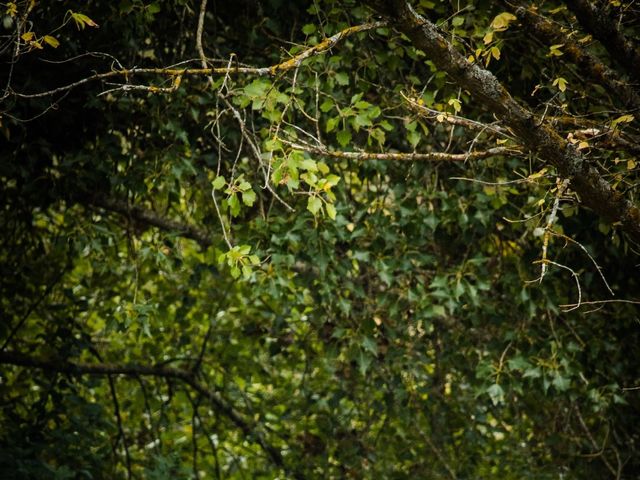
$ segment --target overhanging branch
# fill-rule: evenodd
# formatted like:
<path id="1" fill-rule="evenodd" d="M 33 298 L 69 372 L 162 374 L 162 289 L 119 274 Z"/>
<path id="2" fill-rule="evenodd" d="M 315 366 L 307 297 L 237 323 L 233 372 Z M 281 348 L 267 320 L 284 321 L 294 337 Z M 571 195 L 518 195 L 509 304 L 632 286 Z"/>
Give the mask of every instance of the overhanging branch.
<path id="1" fill-rule="evenodd" d="M 618 23 L 611 16 L 611 11 L 609 7 L 601 8 L 596 7 L 589 0 L 571 0 L 566 2 L 568 7 L 575 15 L 582 26 L 598 40 L 606 49 L 613 59 L 625 68 L 635 82 L 640 82 L 640 52 L 618 27 Z"/>
<path id="2" fill-rule="evenodd" d="M 640 209 L 618 192 L 613 189 L 596 168 L 552 127 L 515 100 L 491 72 L 468 60 L 442 35 L 434 24 L 419 14 L 404 0 L 367 0 L 370 5 L 388 18 L 395 27 L 409 38 L 416 47 L 424 51 L 439 69 L 446 72 L 463 88 L 467 90 L 508 126 L 526 147 L 540 158 L 554 166 L 561 176 L 570 180 L 572 189 L 580 195 L 581 202 L 612 223 L 619 222 L 623 230 L 636 242 L 640 242 Z"/>
<path id="3" fill-rule="evenodd" d="M 38 98 L 50 96 L 67 91 L 85 84 L 100 80 L 108 80 L 116 78 L 123 78 L 127 81 L 130 77 L 145 75 L 153 75 L 173 79 L 172 87 L 162 87 L 142 85 L 134 85 L 126 84 L 120 87 L 124 90 L 141 90 L 154 93 L 169 93 L 174 91 L 179 87 L 182 77 L 194 76 L 199 77 L 217 75 L 246 74 L 260 76 L 274 76 L 297 68 L 306 59 L 325 53 L 345 38 L 354 34 L 385 26 L 385 22 L 373 22 L 349 27 L 325 39 L 316 45 L 306 49 L 289 59 L 277 64 L 266 67 L 252 67 L 240 66 L 201 68 L 141 68 L 119 69 L 97 74 L 57 88 L 42 92 L 28 94 L 16 92 L 12 94 L 22 98 Z"/>
<path id="4" fill-rule="evenodd" d="M 548 43 L 563 44 L 563 53 L 586 74 L 592 79 L 619 95 L 625 104 L 634 109 L 640 109 L 640 97 L 634 88 L 620 79 L 617 73 L 603 63 L 593 55 L 585 51 L 579 44 L 564 33 L 552 22 L 538 13 L 528 5 L 523 2 L 518 4 L 514 11 L 517 15 L 536 37 L 542 39 Z M 511 4 L 510 0 L 504 3 Z"/>
<path id="5" fill-rule="evenodd" d="M 348 159 L 365 161 L 370 160 L 395 161 L 420 161 L 443 162 L 463 162 L 469 160 L 476 160 L 501 155 L 517 155 L 522 153 L 512 148 L 502 147 L 496 147 L 481 151 L 471 151 L 467 153 L 457 153 L 431 152 L 427 153 L 411 152 L 407 153 L 399 152 L 386 152 L 382 153 L 366 152 L 338 151 L 298 144 L 280 140 L 294 149 L 325 156 L 342 159 Z"/>
<path id="6" fill-rule="evenodd" d="M 183 237 L 192 239 L 198 242 L 202 248 L 206 248 L 213 243 L 212 239 L 209 233 L 193 225 L 172 220 L 162 216 L 151 210 L 135 205 L 131 205 L 126 202 L 102 196 L 95 196 L 90 201 L 91 204 L 109 211 L 115 212 L 141 223 L 159 228 L 159 229 L 176 233 Z"/>
<path id="7" fill-rule="evenodd" d="M 0 364 L 38 369 L 48 372 L 64 373 L 72 376 L 93 375 L 103 376 L 120 375 L 136 377 L 143 376 L 149 376 L 182 381 L 211 402 L 215 409 L 224 415 L 250 439 L 254 439 L 267 455 L 274 465 L 280 468 L 287 469 L 279 449 L 268 443 L 262 430 L 258 425 L 247 420 L 216 392 L 208 388 L 197 380 L 195 372 L 189 370 L 169 367 L 129 364 L 107 363 L 89 363 L 62 361 L 54 361 L 28 356 L 14 352 L 0 352 Z M 294 477 L 299 478 L 295 472 L 290 472 Z"/>

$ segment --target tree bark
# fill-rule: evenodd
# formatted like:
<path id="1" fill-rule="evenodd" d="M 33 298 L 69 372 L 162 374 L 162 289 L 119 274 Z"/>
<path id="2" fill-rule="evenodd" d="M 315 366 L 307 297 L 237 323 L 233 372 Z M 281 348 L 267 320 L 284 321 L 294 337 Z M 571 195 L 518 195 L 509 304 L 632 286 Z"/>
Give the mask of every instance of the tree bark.
<path id="1" fill-rule="evenodd" d="M 627 70 L 634 82 L 640 83 L 640 52 L 624 34 L 619 29 L 616 21 L 612 18 L 610 9 L 608 7 L 602 8 L 598 8 L 587 0 L 571 0 L 567 2 L 568 8 L 574 13 L 579 22 L 587 32 L 592 34 L 606 49 L 612 58 Z"/>
<path id="2" fill-rule="evenodd" d="M 618 95 L 627 107 L 640 110 L 640 96 L 635 88 L 621 80 L 616 72 L 601 62 L 598 58 L 586 51 L 574 40 L 560 29 L 557 25 L 541 15 L 524 2 L 517 2 L 513 11 L 529 30 L 538 38 L 548 43 L 563 44 L 563 52 L 582 72 L 601 85 L 609 89 L 614 95 Z M 505 5 L 512 5 L 512 1 L 504 0 Z"/>
<path id="3" fill-rule="evenodd" d="M 388 19 L 391 25 L 409 38 L 414 46 L 424 51 L 439 69 L 446 72 L 457 84 L 471 93 L 477 101 L 481 102 L 515 133 L 525 147 L 542 159 L 555 167 L 561 176 L 570 180 L 571 188 L 580 195 L 580 201 L 611 223 L 618 222 L 631 239 L 640 244 L 640 210 L 607 182 L 596 168 L 553 128 L 515 100 L 491 72 L 474 63 L 469 62 L 439 31 L 435 25 L 419 14 L 404 0 L 368 0 L 368 4 Z"/>

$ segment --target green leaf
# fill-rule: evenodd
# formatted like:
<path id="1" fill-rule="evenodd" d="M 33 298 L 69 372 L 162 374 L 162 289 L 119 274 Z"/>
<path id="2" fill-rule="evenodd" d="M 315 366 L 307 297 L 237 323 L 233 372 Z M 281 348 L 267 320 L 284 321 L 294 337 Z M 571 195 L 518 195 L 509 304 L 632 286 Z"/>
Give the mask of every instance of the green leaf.
<path id="1" fill-rule="evenodd" d="M 247 279 L 251 277 L 252 271 L 251 267 L 247 265 L 243 265 L 242 268 L 242 273 L 244 278 Z"/>
<path id="2" fill-rule="evenodd" d="M 540 378 L 542 375 L 541 369 L 538 367 L 536 367 L 532 368 L 526 369 L 523 375 L 523 378 Z"/>
<path id="3" fill-rule="evenodd" d="M 492 385 L 487 389 L 487 393 L 488 393 L 494 405 L 497 405 L 504 402 L 504 389 L 497 383 Z"/>
<path id="4" fill-rule="evenodd" d="M 332 117 L 327 121 L 326 128 L 326 132 L 328 133 L 334 130 L 339 121 L 341 120 L 340 117 Z"/>
<path id="5" fill-rule="evenodd" d="M 339 143 L 343 148 L 347 146 L 351 141 L 352 136 L 349 130 L 342 130 L 338 132 L 337 132 L 336 136 Z"/>
<path id="6" fill-rule="evenodd" d="M 329 218 L 333 220 L 336 218 L 336 209 L 334 205 L 329 203 L 325 205 L 326 212 Z"/>
<path id="7" fill-rule="evenodd" d="M 367 351 L 373 354 L 374 356 L 378 354 L 378 347 L 377 343 L 373 338 L 369 337 L 364 337 L 362 341 L 362 347 Z"/>
<path id="8" fill-rule="evenodd" d="M 531 364 L 523 356 L 517 356 L 508 360 L 507 363 L 511 370 L 524 371 L 530 368 Z"/>
<path id="9" fill-rule="evenodd" d="M 224 177 L 222 176 L 217 176 L 212 183 L 213 188 L 216 190 L 221 190 L 226 185 L 226 181 Z"/>
<path id="10" fill-rule="evenodd" d="M 372 357 L 364 352 L 365 351 L 360 351 L 356 359 L 356 360 L 360 374 L 364 376 L 367 372 L 370 365 L 372 361 Z"/>
<path id="11" fill-rule="evenodd" d="M 242 193 L 242 200 L 245 205 L 251 207 L 254 203 L 256 199 L 256 194 L 253 190 L 249 190 Z"/>
<path id="12" fill-rule="evenodd" d="M 322 206 L 322 200 L 318 197 L 314 195 L 313 195 L 309 197 L 307 206 L 307 210 L 311 212 L 311 213 L 315 215 L 321 210 Z"/>
<path id="13" fill-rule="evenodd" d="M 359 113 L 354 119 L 354 124 L 357 128 L 371 126 L 372 122 L 368 115 L 365 113 Z"/>
<path id="14" fill-rule="evenodd" d="M 334 78 L 339 85 L 344 86 L 348 85 L 349 83 L 349 77 L 347 73 L 343 72 L 340 72 L 336 73 Z"/>
<path id="15" fill-rule="evenodd" d="M 313 24 L 307 24 L 303 26 L 302 31 L 305 35 L 309 35 L 313 34 L 316 30 L 316 26 Z"/>
<path id="16" fill-rule="evenodd" d="M 336 185 L 340 182 L 341 178 L 337 175 L 333 174 L 329 174 L 326 178 L 326 184 L 330 187 L 332 187 Z"/>
<path id="17" fill-rule="evenodd" d="M 158 2 L 153 2 L 146 7 L 147 11 L 150 15 L 154 15 L 160 12 L 161 11 L 161 7 L 159 6 Z"/>
<path id="18" fill-rule="evenodd" d="M 333 108 L 335 104 L 333 100 L 328 98 L 324 100 L 322 104 L 320 104 L 320 109 L 323 113 L 327 113 L 329 111 Z"/>
<path id="19" fill-rule="evenodd" d="M 328 166 L 325 162 L 319 161 L 321 162 L 317 162 L 317 166 L 320 173 L 325 174 L 325 175 L 329 173 L 330 170 Z"/>
<path id="20" fill-rule="evenodd" d="M 558 375 L 557 373 L 552 382 L 553 386 L 559 391 L 565 391 L 569 389 L 571 383 L 570 379 L 566 377 L 559 374 Z"/>
<path id="21" fill-rule="evenodd" d="M 240 212 L 240 203 L 237 195 L 235 193 L 230 195 L 228 199 L 228 203 L 230 208 L 231 216 L 236 217 Z"/>
<path id="22" fill-rule="evenodd" d="M 299 167 L 303 170 L 314 172 L 318 170 L 317 163 L 315 160 L 311 159 L 304 159 L 299 163 Z"/>
<path id="23" fill-rule="evenodd" d="M 230 271 L 232 278 L 236 279 L 240 277 L 241 273 L 241 269 L 236 266 L 232 267 L 231 267 Z"/>
<path id="24" fill-rule="evenodd" d="M 256 79 L 244 88 L 244 94 L 252 99 L 261 99 L 265 97 L 268 91 L 272 88 L 272 84 L 268 81 L 263 79 Z"/>
<path id="25" fill-rule="evenodd" d="M 417 131 L 409 131 L 407 137 L 407 139 L 413 148 L 415 149 L 421 139 L 421 134 Z"/>

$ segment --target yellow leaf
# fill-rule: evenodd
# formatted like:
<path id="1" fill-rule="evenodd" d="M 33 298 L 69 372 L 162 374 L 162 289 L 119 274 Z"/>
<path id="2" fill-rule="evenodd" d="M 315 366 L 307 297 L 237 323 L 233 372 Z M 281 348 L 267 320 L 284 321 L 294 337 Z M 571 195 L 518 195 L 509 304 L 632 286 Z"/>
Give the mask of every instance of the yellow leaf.
<path id="1" fill-rule="evenodd" d="M 446 119 L 446 116 L 443 114 L 438 114 L 436 117 L 437 121 L 441 123 Z"/>
<path id="2" fill-rule="evenodd" d="M 591 35 L 587 35 L 582 38 L 578 40 L 578 42 L 583 44 L 591 41 L 592 40 L 592 36 Z"/>
<path id="3" fill-rule="evenodd" d="M 590 147 L 589 146 L 588 142 L 584 141 L 580 141 L 577 147 L 578 151 L 579 150 L 585 149 Z"/>
<path id="4" fill-rule="evenodd" d="M 625 114 L 611 121 L 610 128 L 615 129 L 617 128 L 620 123 L 628 123 L 633 121 L 635 117 L 634 116 L 629 114 Z"/>
<path id="5" fill-rule="evenodd" d="M 83 29 L 87 26 L 94 27 L 98 28 L 98 24 L 94 22 L 91 18 L 84 14 L 76 12 L 71 12 L 71 16 L 79 29 Z"/>
<path id="6" fill-rule="evenodd" d="M 15 17 L 17 14 L 17 6 L 15 2 L 9 2 L 8 4 L 7 2 L 6 14 L 12 17 Z"/>
<path id="7" fill-rule="evenodd" d="M 611 122 L 611 126 L 614 127 L 618 124 L 621 123 L 628 123 L 633 121 L 635 117 L 634 116 L 629 114 L 625 114 L 615 119 Z"/>
<path id="8" fill-rule="evenodd" d="M 490 44 L 493 40 L 493 31 L 490 31 L 484 36 L 483 41 L 485 45 L 486 45 Z"/>
<path id="9" fill-rule="evenodd" d="M 627 162 L 627 169 L 630 170 L 634 169 L 635 168 L 637 164 L 636 163 L 633 159 L 629 159 Z"/>
<path id="10" fill-rule="evenodd" d="M 554 86 L 558 86 L 558 89 L 562 92 L 564 92 L 568 83 L 563 77 L 559 77 L 554 80 L 552 85 Z"/>
<path id="11" fill-rule="evenodd" d="M 552 45 L 550 48 L 549 55 L 552 56 L 559 56 L 563 55 L 563 52 L 559 49 L 565 45 L 563 44 L 555 44 L 557 45 Z"/>
<path id="12" fill-rule="evenodd" d="M 499 48 L 494 46 L 490 50 L 492 56 L 497 60 L 501 59 L 500 58 L 500 52 Z"/>
<path id="13" fill-rule="evenodd" d="M 461 109 L 461 102 L 457 99 L 453 98 L 448 100 L 448 104 L 453 106 L 455 112 L 458 113 Z"/>
<path id="14" fill-rule="evenodd" d="M 518 19 L 516 16 L 508 12 L 503 12 L 495 17 L 492 22 L 491 25 L 492 28 L 497 31 L 501 31 L 507 29 L 511 21 Z"/>
<path id="15" fill-rule="evenodd" d="M 59 41 L 54 37 L 49 35 L 45 35 L 43 38 L 44 42 L 51 46 L 51 47 L 56 48 L 59 46 Z"/>
<path id="16" fill-rule="evenodd" d="M 25 32 L 25 33 L 21 35 L 21 37 L 25 42 L 29 42 L 33 40 L 35 36 L 34 32 L 32 31 L 28 31 L 30 32 Z"/>
<path id="17" fill-rule="evenodd" d="M 547 170 L 546 166 L 545 168 L 543 168 L 539 171 L 532 174 L 528 176 L 528 180 L 534 180 L 540 178 L 544 176 Z"/>

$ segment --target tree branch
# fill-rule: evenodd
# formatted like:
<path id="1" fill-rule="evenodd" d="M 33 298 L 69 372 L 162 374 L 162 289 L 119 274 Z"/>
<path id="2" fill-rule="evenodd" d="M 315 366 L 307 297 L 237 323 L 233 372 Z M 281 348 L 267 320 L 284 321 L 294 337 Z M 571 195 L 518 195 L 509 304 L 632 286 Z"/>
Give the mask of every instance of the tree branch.
<path id="1" fill-rule="evenodd" d="M 625 68 L 635 82 L 640 82 L 640 52 L 634 46 L 625 36 L 618 27 L 616 22 L 611 17 L 611 13 L 609 8 L 598 8 L 592 4 L 587 0 L 572 0 L 567 2 L 568 7 L 574 14 L 582 26 L 598 40 L 606 49 L 612 58 Z"/>
<path id="2" fill-rule="evenodd" d="M 151 366 L 131 364 L 103 363 L 87 363 L 45 359 L 28 356 L 15 352 L 0 352 L 0 364 L 39 369 L 48 372 L 63 373 L 76 376 L 89 375 L 107 376 L 114 375 L 121 375 L 137 377 L 142 376 L 149 376 L 182 381 L 211 402 L 216 409 L 223 414 L 250 439 L 255 440 L 267 455 L 273 464 L 289 472 L 296 478 L 302 478 L 298 473 L 288 468 L 285 464 L 279 449 L 268 443 L 262 430 L 259 426 L 246 420 L 242 415 L 216 392 L 209 389 L 197 380 L 195 373 L 189 370 L 169 367 Z"/>
<path id="3" fill-rule="evenodd" d="M 619 96 L 626 105 L 635 109 L 640 109 L 640 96 L 634 88 L 619 79 L 616 72 L 604 64 L 595 56 L 587 52 L 577 43 L 560 30 L 555 24 L 536 12 L 532 7 L 518 1 L 514 12 L 517 16 L 535 36 L 551 44 L 563 44 L 562 52 L 585 73 L 591 78 L 602 85 L 610 89 Z M 504 3 L 511 4 L 508 0 Z"/>
<path id="4" fill-rule="evenodd" d="M 124 90 L 142 90 L 154 93 L 162 93 L 173 92 L 179 87 L 181 78 L 185 76 L 207 76 L 214 75 L 247 74 L 262 76 L 274 76 L 296 68 L 306 59 L 325 53 L 338 43 L 348 36 L 384 26 L 385 22 L 375 22 L 349 27 L 322 41 L 316 45 L 305 50 L 289 59 L 277 64 L 266 67 L 249 67 L 243 66 L 200 68 L 141 68 L 119 69 L 93 75 L 75 82 L 43 92 L 29 94 L 13 92 L 19 98 L 37 98 L 55 95 L 94 81 L 124 77 L 126 81 L 130 77 L 144 75 L 152 75 L 173 78 L 174 82 L 172 87 L 163 87 L 125 84 L 117 88 Z"/>
<path id="5" fill-rule="evenodd" d="M 415 152 L 404 153 L 400 152 L 389 152 L 383 153 L 361 152 L 339 151 L 299 144 L 280 140 L 294 149 L 336 158 L 359 160 L 408 161 L 426 161 L 449 162 L 463 162 L 469 160 L 477 160 L 499 155 L 507 155 L 522 154 L 519 151 L 512 148 L 502 147 L 496 147 L 483 151 L 473 151 L 466 153 L 455 154 L 438 152 L 421 153 Z"/>
<path id="6" fill-rule="evenodd" d="M 122 215 L 130 218 L 138 222 L 157 227 L 163 230 L 175 232 L 179 234 L 183 237 L 192 239 L 198 242 L 202 248 L 206 248 L 211 245 L 213 241 L 209 233 L 195 226 L 165 218 L 153 211 L 135 205 L 131 205 L 126 202 L 109 198 L 104 196 L 97 196 L 90 199 L 90 203 L 94 206 L 118 213 Z"/>
<path id="7" fill-rule="evenodd" d="M 523 145 L 556 168 L 560 175 L 570 180 L 572 189 L 580 195 L 582 202 L 610 222 L 620 222 L 622 228 L 635 242 L 640 242 L 640 209 L 615 190 L 575 147 L 560 136 L 553 128 L 515 100 L 491 72 L 474 63 L 469 62 L 438 30 L 435 25 L 420 15 L 404 0 L 391 0 L 387 1 L 367 0 L 372 7 L 390 18 L 392 24 L 409 38 L 415 46 L 425 52 L 438 68 L 448 73 L 461 87 L 466 89 L 508 126 L 519 138 Z"/>

